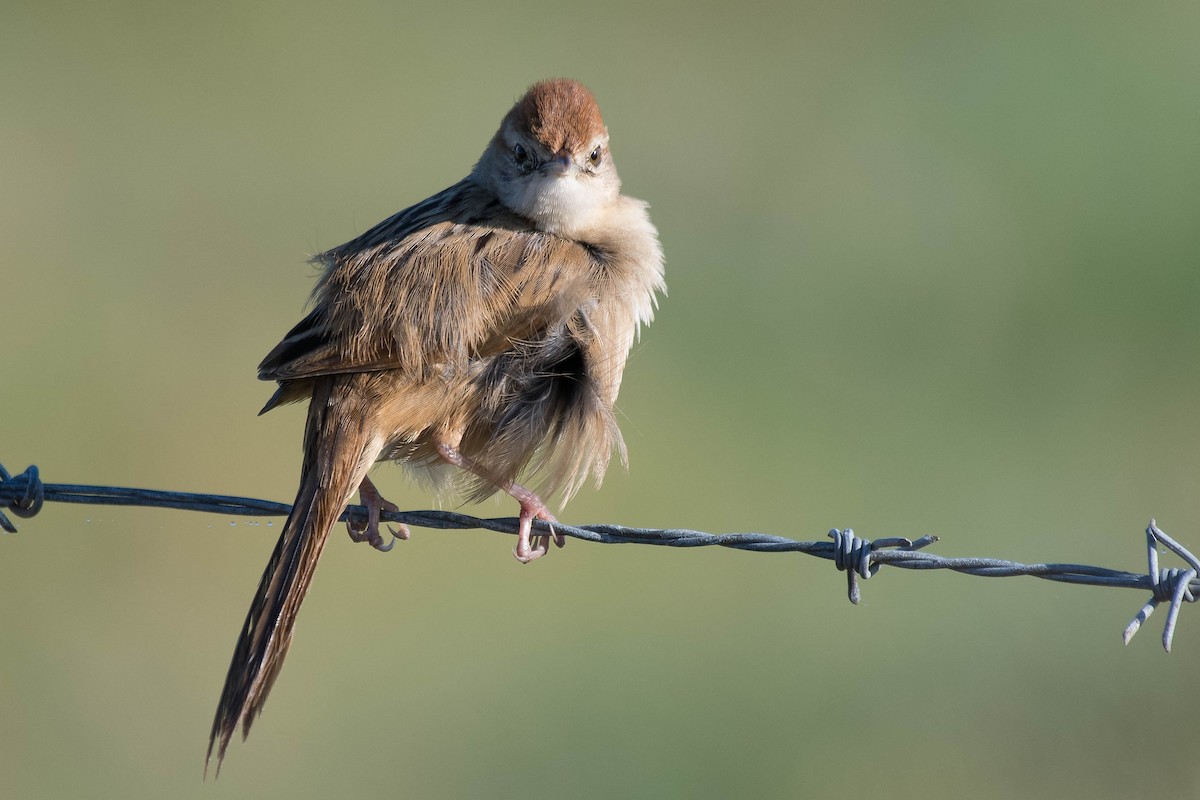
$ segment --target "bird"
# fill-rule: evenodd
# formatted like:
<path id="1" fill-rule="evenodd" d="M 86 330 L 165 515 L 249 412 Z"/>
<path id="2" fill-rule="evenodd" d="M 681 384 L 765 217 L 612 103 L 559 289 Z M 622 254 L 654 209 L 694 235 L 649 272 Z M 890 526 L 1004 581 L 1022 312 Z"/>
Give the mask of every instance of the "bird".
<path id="1" fill-rule="evenodd" d="M 279 385 L 260 413 L 294 402 L 308 401 L 300 482 L 293 506 L 268 562 L 237 640 L 211 729 L 205 771 L 216 754 L 217 774 L 238 726 L 244 739 L 261 711 L 291 644 L 295 620 L 330 532 L 357 490 L 368 511 L 366 522 L 347 522 L 350 538 L 384 551 L 410 534 L 407 527 L 389 528 L 393 538 L 385 545 L 379 526 L 381 512 L 398 508 L 380 495 L 367 473 L 377 461 L 399 462 L 420 486 L 475 502 L 503 491 L 520 506 L 516 559 L 527 564 L 565 541 L 542 497 L 559 493 L 564 504 L 591 475 L 598 487 L 613 454 L 628 463 L 614 409 L 628 355 L 665 293 L 663 252 L 645 202 L 622 194 L 605 124 L 593 93 L 576 80 L 559 78 L 535 82 L 510 109 L 467 177 L 312 259 L 321 270 L 307 315 L 286 334 L 259 365 L 259 378 Z"/>

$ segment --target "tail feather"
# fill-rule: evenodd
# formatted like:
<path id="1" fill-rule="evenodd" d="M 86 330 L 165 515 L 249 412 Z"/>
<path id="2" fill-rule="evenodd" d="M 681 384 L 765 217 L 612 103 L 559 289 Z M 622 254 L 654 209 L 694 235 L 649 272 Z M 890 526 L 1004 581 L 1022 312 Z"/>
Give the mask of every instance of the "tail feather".
<path id="1" fill-rule="evenodd" d="M 340 402 L 349 398 L 334 399 L 340 381 L 331 377 L 315 385 L 305 436 L 305 454 L 301 483 L 291 512 L 263 574 L 237 642 L 212 727 L 206 761 L 206 770 L 216 748 L 217 774 L 230 741 L 240 724 L 244 739 L 261 710 L 289 648 L 296 615 L 311 582 L 319 556 L 331 530 L 378 453 L 378 446 L 363 426 L 364 416 L 353 414 L 353 403 Z"/>

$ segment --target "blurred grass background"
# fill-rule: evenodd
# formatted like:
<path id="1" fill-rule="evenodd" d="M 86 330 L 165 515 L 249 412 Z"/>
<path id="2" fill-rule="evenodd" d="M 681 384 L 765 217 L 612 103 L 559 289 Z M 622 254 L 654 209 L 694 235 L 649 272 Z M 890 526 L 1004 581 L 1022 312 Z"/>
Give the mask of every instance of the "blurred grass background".
<path id="1" fill-rule="evenodd" d="M 254 380 L 256 362 L 301 315 L 313 275 L 304 260 L 463 176 L 512 101 L 535 79 L 563 74 L 586 81 L 600 98 L 627 193 L 650 200 L 667 254 L 670 295 L 627 370 L 621 402 L 633 468 L 573 501 L 563 519 L 819 537 L 833 525 L 869 536 L 940 534 L 939 553 L 1145 568 L 1141 531 L 1149 517 L 1199 547 L 1200 155 L 1200 7 L 1193 3 L 611 3 L 605 4 L 9 3 L 0 7 L 0 268 L 5 343 L 0 458 L 14 472 L 37 462 L 46 480 L 292 498 L 304 415 L 298 407 L 254 417 L 271 388 Z M 1200 622 L 1186 611 L 1170 658 L 1158 646 L 1161 616 L 1126 650 L 1118 634 L 1145 598 L 1140 593 L 887 571 L 865 586 L 865 604 L 852 609 L 832 565 L 809 558 L 574 544 L 524 569 L 498 534 L 420 532 L 385 558 L 334 535 L 304 612 L 287 666 L 249 743 L 233 746 L 219 782 L 199 782 L 208 728 L 234 639 L 279 525 L 165 511 L 51 506 L 0 545 L 0 794 L 7 797 L 822 797 L 846 790 L 898 798 L 1121 797 L 1143 792 L 1200 795 L 1196 724 Z M 378 468 L 377 483 L 404 506 L 430 506 L 393 467 Z M 488 503 L 476 512 L 510 516 L 512 504 Z"/>

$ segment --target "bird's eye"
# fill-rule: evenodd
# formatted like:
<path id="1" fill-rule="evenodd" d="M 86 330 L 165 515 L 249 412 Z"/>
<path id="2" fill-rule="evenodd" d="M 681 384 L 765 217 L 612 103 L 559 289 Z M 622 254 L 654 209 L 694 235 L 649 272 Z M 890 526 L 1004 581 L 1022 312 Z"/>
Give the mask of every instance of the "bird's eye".
<path id="1" fill-rule="evenodd" d="M 528 160 L 529 156 L 525 148 L 519 143 L 513 147 L 513 155 L 515 162 L 519 165 L 524 165 Z"/>
<path id="2" fill-rule="evenodd" d="M 592 166 L 597 166 L 600 164 L 602 157 L 602 152 L 601 147 L 597 146 L 589 155 L 589 160 Z"/>

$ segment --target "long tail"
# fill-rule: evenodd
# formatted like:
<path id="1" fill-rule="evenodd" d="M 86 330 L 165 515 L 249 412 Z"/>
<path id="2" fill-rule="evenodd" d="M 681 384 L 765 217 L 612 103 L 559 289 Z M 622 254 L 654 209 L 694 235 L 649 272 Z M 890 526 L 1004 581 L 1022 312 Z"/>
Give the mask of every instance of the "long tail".
<path id="1" fill-rule="evenodd" d="M 312 579 L 316 565 L 330 531 L 379 452 L 379 444 L 364 426 L 366 417 L 358 413 L 346 375 L 317 380 L 307 420 L 302 476 L 295 503 L 263 574 L 238 639 L 212 727 L 205 766 L 206 773 L 215 746 L 218 775 L 227 747 L 240 723 L 244 740 L 263 706 L 290 645 L 296 615 Z"/>

